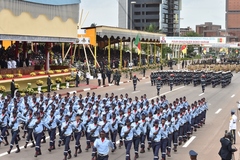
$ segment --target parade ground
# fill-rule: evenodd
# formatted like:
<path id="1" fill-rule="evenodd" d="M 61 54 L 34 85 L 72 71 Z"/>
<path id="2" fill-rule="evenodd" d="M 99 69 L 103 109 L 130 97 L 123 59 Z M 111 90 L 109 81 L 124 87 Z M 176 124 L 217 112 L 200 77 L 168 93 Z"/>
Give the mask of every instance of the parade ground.
<path id="1" fill-rule="evenodd" d="M 164 85 L 161 90 L 161 95 L 165 95 L 169 102 L 171 102 L 178 98 L 185 96 L 189 104 L 202 98 L 205 97 L 209 108 L 207 113 L 206 124 L 195 132 L 187 142 L 178 147 L 178 150 L 175 154 L 172 150 L 171 157 L 166 158 L 170 160 L 189 160 L 189 151 L 192 150 L 196 151 L 198 155 L 197 159 L 202 160 L 215 160 L 220 159 L 218 152 L 221 146 L 219 141 L 223 136 L 225 130 L 228 130 L 231 110 L 234 109 L 238 115 L 236 102 L 239 101 L 240 91 L 239 93 L 240 88 L 239 84 L 240 78 L 240 74 L 233 73 L 232 83 L 224 89 L 218 86 L 213 89 L 211 85 L 206 87 L 205 93 L 201 93 L 201 85 L 195 87 L 191 84 L 187 86 L 181 85 L 173 87 L 173 91 L 170 91 L 169 86 Z M 67 92 L 71 92 L 78 91 L 77 95 L 82 94 L 84 98 L 87 92 L 99 94 L 103 97 L 106 93 L 118 95 L 128 93 L 129 97 L 133 98 L 136 96 L 140 97 L 141 95 L 146 94 L 148 99 L 156 99 L 156 86 L 151 86 L 149 75 L 149 70 L 143 79 L 141 74 L 136 74 L 141 79 L 137 86 L 137 90 L 133 92 L 133 84 L 125 78 L 123 77 L 119 86 L 113 85 L 108 85 L 100 87 L 97 86 L 96 80 L 92 80 L 89 85 L 81 84 L 78 88 L 74 88 L 58 91 L 63 95 Z M 30 142 L 27 149 L 24 148 L 25 141 L 22 137 L 19 143 L 21 151 L 20 153 L 15 153 L 15 145 L 10 155 L 6 153 L 10 146 L 5 146 L 1 143 L 0 150 L 0 159 L 5 160 L 11 160 L 15 159 L 22 160 L 34 160 L 57 159 L 63 159 L 63 154 L 64 146 L 58 147 L 56 144 L 56 149 L 51 152 L 48 151 L 49 145 L 49 136 L 47 139 L 47 143 L 42 144 L 41 151 L 42 149 L 42 154 L 36 158 L 34 157 L 35 149 L 30 148 L 31 144 Z M 91 149 L 87 152 L 85 151 L 86 145 L 86 137 L 81 137 L 81 147 L 83 152 L 76 157 L 72 157 L 72 159 L 91 159 Z M 114 153 L 109 152 L 109 160 L 121 160 L 125 159 L 125 149 L 123 146 L 120 150 L 118 147 Z M 139 160 L 153 159 L 152 148 L 151 150 L 139 155 Z M 240 145 L 240 140 L 239 123 L 238 123 L 235 146 L 239 149 Z M 73 153 L 74 150 L 74 141 L 71 141 L 70 146 Z M 235 160 L 238 160 L 239 153 L 238 150 L 235 154 Z M 134 151 L 132 145 L 131 154 L 131 160 L 134 156 Z M 57 136 L 56 143 L 58 142 L 59 136 Z M 117 136 L 117 144 L 119 143 L 119 139 Z M 21 136 L 24 134 L 21 130 Z M 46 134 L 48 136 L 47 131 Z M 161 155 L 160 151 L 159 155 Z"/>

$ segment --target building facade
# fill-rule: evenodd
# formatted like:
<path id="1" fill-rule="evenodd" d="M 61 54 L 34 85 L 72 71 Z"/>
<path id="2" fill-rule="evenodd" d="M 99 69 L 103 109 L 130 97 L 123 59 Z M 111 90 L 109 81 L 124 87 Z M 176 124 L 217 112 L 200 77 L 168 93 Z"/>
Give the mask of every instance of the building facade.
<path id="1" fill-rule="evenodd" d="M 216 37 L 220 36 L 221 25 L 216 25 L 211 22 L 205 22 L 204 24 L 196 25 L 196 33 L 197 33 L 205 37 Z"/>
<path id="2" fill-rule="evenodd" d="M 227 40 L 230 41 L 240 41 L 240 0 L 226 0 L 226 29 L 229 35 L 231 35 L 231 37 Z M 236 38 L 237 36 L 237 40 Z M 234 38 L 231 38 L 232 37 Z"/>
<path id="3" fill-rule="evenodd" d="M 119 0 L 119 4 L 118 25 L 120 28 L 124 28 L 140 30 L 144 30 L 151 24 L 152 24 L 159 30 L 160 30 L 168 35 L 173 36 L 175 31 L 177 34 L 174 35 L 179 35 L 180 28 L 179 27 L 179 22 L 178 18 L 180 17 L 179 6 L 181 0 L 127 0 Z"/>
<path id="4" fill-rule="evenodd" d="M 180 36 L 186 36 L 187 33 L 192 32 L 193 32 L 193 29 L 189 27 L 185 28 L 180 28 Z"/>

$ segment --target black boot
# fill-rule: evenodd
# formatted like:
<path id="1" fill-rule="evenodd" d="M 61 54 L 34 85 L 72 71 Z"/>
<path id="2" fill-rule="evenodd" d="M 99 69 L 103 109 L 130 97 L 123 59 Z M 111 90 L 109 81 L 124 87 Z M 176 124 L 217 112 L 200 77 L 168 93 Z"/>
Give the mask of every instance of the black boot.
<path id="1" fill-rule="evenodd" d="M 10 154 L 13 147 L 11 145 L 10 148 L 7 152 L 9 154 Z"/>
<path id="2" fill-rule="evenodd" d="M 5 145 L 4 146 L 10 145 L 9 144 L 7 137 L 4 137 L 5 143 Z"/>
<path id="3" fill-rule="evenodd" d="M 77 157 L 77 153 L 78 147 L 75 147 L 75 150 L 74 157 Z"/>
<path id="4" fill-rule="evenodd" d="M 26 142 L 26 145 L 25 143 L 24 148 L 27 148 L 28 142 Z"/>
<path id="5" fill-rule="evenodd" d="M 19 153 L 20 151 L 19 145 L 16 145 L 17 149 L 18 150 L 14 153 Z"/>
<path id="6" fill-rule="evenodd" d="M 31 148 L 34 148 L 35 146 L 35 144 L 33 140 L 32 143 Z"/>
<path id="7" fill-rule="evenodd" d="M 82 153 L 81 145 L 77 148 L 79 149 L 78 154 Z"/>
<path id="8" fill-rule="evenodd" d="M 71 151 L 68 151 L 68 159 L 71 159 L 72 158 Z"/>

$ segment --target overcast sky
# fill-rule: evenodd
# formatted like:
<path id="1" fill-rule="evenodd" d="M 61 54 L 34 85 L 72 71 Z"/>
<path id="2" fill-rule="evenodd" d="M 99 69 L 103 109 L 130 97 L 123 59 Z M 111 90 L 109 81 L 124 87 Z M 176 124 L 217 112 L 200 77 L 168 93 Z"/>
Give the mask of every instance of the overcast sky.
<path id="1" fill-rule="evenodd" d="M 203 24 L 205 22 L 212 22 L 215 24 L 222 25 L 222 28 L 225 29 L 225 1 L 227 0 L 182 0 L 182 7 L 181 16 L 180 16 L 182 19 L 180 23 L 181 24 L 181 28 L 190 26 L 191 28 L 195 30 L 195 25 L 199 24 Z M 83 9 L 84 14 L 83 15 L 84 18 L 88 11 L 89 13 L 84 23 L 83 26 L 87 27 L 91 25 L 92 23 L 96 23 L 97 25 L 118 26 L 118 0 L 82 0 L 80 8 Z"/>

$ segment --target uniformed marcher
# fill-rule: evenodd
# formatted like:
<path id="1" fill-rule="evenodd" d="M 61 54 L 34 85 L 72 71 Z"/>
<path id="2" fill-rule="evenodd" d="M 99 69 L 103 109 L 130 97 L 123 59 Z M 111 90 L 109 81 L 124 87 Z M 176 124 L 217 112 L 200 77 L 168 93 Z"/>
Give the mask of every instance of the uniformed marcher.
<path id="1" fill-rule="evenodd" d="M 160 132 L 161 128 L 159 126 L 159 120 L 155 120 L 154 123 L 154 127 L 151 128 L 150 133 L 150 137 L 152 141 L 151 144 L 153 151 L 154 156 L 153 160 L 159 160 L 159 151 L 161 147 L 161 134 Z"/>
<path id="2" fill-rule="evenodd" d="M 169 81 L 170 90 L 171 92 L 173 87 L 174 81 L 174 74 L 170 74 Z"/>
<path id="3" fill-rule="evenodd" d="M 143 131 L 141 123 L 139 123 L 139 117 L 137 116 L 135 116 L 135 122 L 132 123 L 131 126 L 134 130 L 133 135 L 133 142 L 135 154 L 134 160 L 135 159 L 139 158 L 138 152 L 140 140 L 140 137 Z"/>
<path id="4" fill-rule="evenodd" d="M 162 160 L 166 160 L 167 142 L 168 144 L 168 127 L 165 123 L 166 119 L 164 118 L 161 119 L 161 126 L 160 124 L 161 131 L 160 129 L 161 137 L 161 146 Z"/>
<path id="5" fill-rule="evenodd" d="M 204 75 L 202 75 L 201 79 L 202 91 L 204 94 L 206 83 L 206 76 Z"/>
<path id="6" fill-rule="evenodd" d="M 134 77 L 132 79 L 134 90 L 135 92 L 136 89 L 137 81 L 140 81 L 136 76 L 135 74 Z"/>
<path id="7" fill-rule="evenodd" d="M 94 145 L 95 148 L 97 148 L 97 160 L 108 160 L 109 156 L 108 153 L 109 155 L 109 147 L 111 147 L 113 151 L 115 149 L 113 143 L 105 137 L 105 132 L 102 130 L 100 133 L 100 138 L 99 138 L 95 140 L 93 145 Z"/>
<path id="8" fill-rule="evenodd" d="M 237 116 L 235 115 L 235 111 L 233 110 L 232 109 L 231 114 L 229 126 L 229 130 L 232 135 L 233 138 L 232 141 L 233 139 L 232 143 L 235 144 L 236 142 L 236 136 L 237 122 Z"/>
<path id="9" fill-rule="evenodd" d="M 2 142 L 3 138 L 5 141 L 5 145 L 3 146 L 7 146 L 9 143 L 8 141 L 6 131 L 7 133 L 7 128 L 9 117 L 7 113 L 5 108 L 2 109 L 2 114 L 0 116 L 0 123 L 1 135 L 0 137 Z"/>
<path id="10" fill-rule="evenodd" d="M 160 91 L 162 84 L 161 78 L 159 76 L 156 81 L 157 95 L 159 96 L 160 95 Z"/>
<path id="11" fill-rule="evenodd" d="M 78 114 L 77 114 L 75 118 L 75 121 L 73 123 L 74 128 L 73 132 L 74 130 L 75 145 L 75 150 L 74 157 L 77 157 L 77 154 L 80 154 L 82 151 L 80 142 L 81 134 L 82 130 L 83 132 L 84 127 L 80 118 L 82 117 Z"/>
<path id="12" fill-rule="evenodd" d="M 130 160 L 130 152 L 132 144 L 134 130 L 131 126 L 130 120 L 128 118 L 126 121 L 126 126 L 122 127 L 121 134 L 121 135 L 124 139 L 124 143 L 126 151 L 126 159 L 124 160 Z"/>

